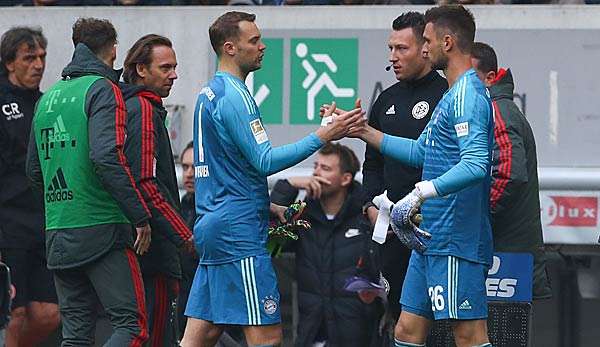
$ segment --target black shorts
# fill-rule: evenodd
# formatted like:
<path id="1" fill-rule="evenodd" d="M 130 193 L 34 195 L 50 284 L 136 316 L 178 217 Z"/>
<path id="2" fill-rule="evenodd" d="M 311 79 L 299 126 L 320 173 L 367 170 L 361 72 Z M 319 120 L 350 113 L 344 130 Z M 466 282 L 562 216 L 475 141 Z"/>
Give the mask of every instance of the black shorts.
<path id="1" fill-rule="evenodd" d="M 3 262 L 9 266 L 11 275 L 11 281 L 16 289 L 16 295 L 12 302 L 12 309 L 25 306 L 30 302 L 36 302 L 57 303 L 57 298 L 53 276 L 51 271 L 47 269 L 44 248 L 39 249 L 0 249 Z"/>

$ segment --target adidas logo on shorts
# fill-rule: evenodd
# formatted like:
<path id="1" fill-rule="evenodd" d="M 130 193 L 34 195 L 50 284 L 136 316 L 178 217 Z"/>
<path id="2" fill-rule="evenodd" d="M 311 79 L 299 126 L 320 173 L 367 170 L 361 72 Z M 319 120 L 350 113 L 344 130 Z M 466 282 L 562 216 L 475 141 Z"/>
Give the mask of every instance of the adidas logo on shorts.
<path id="1" fill-rule="evenodd" d="M 468 300 L 466 300 L 462 302 L 459 307 L 460 310 L 471 310 L 472 308 Z"/>

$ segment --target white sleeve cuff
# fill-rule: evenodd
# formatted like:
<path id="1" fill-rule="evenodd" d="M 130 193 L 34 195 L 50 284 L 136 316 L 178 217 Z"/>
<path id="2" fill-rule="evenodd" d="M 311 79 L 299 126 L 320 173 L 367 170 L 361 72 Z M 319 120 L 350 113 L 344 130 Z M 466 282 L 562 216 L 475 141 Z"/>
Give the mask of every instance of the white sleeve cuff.
<path id="1" fill-rule="evenodd" d="M 433 198 L 438 196 L 438 194 L 433 183 L 430 181 L 422 181 L 415 184 L 416 189 L 418 189 L 423 199 Z"/>

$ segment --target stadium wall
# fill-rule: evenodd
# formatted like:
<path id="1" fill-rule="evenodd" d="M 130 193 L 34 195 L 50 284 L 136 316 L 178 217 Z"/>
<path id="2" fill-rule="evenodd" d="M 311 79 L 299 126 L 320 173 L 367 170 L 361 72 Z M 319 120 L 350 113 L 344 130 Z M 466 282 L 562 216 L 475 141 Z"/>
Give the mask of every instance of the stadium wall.
<path id="1" fill-rule="evenodd" d="M 586 237 L 549 239 L 569 243 L 593 243 L 600 235 L 598 212 L 600 197 L 600 88 L 597 64 L 600 58 L 600 7 L 594 6 L 471 6 L 478 25 L 477 40 L 490 43 L 498 51 L 500 66 L 512 68 L 516 84 L 515 99 L 530 121 L 536 135 L 542 187 L 547 190 L 542 197 L 543 210 L 550 216 L 544 231 L 556 229 L 558 235 L 581 235 L 578 224 L 585 223 Z M 250 89 L 258 100 L 271 139 L 275 146 L 296 140 L 315 128 L 318 116 L 309 119 L 309 100 L 314 101 L 313 114 L 320 103 L 330 101 L 337 93 L 340 106 L 350 107 L 354 98 L 360 96 L 367 109 L 380 91 L 395 82 L 393 74 L 384 70 L 388 57 L 387 39 L 392 21 L 401 12 L 409 10 L 423 11 L 428 7 L 416 6 L 321 6 L 317 7 L 237 7 L 257 14 L 257 21 L 268 46 L 263 69 L 252 76 Z M 86 7 L 64 8 L 55 7 L 13 8 L 3 7 L 0 13 L 0 33 L 16 25 L 41 25 L 49 41 L 46 73 L 42 82 L 43 90 L 57 79 L 72 53 L 71 26 L 78 17 L 89 16 L 111 19 L 119 33 L 117 68 L 121 66 L 128 47 L 141 36 L 148 33 L 162 34 L 172 39 L 179 61 L 178 71 L 179 75 L 167 104 L 178 105 L 181 118 L 172 124 L 176 153 L 192 136 L 194 103 L 198 92 L 216 69 L 216 59 L 209 42 L 207 32 L 211 21 L 232 7 Z M 595 199 L 594 220 L 582 220 L 582 214 L 572 212 L 574 225 L 553 225 L 557 211 L 589 210 L 590 196 Z M 363 159 L 364 145 L 356 140 L 344 140 Z M 556 201 L 571 201 L 576 207 L 554 203 L 556 195 L 576 198 Z M 311 159 L 302 165 L 306 170 L 296 168 L 294 172 L 307 172 Z M 309 78 L 308 64 L 314 70 L 315 78 Z M 575 232 L 564 233 L 563 227 Z"/>

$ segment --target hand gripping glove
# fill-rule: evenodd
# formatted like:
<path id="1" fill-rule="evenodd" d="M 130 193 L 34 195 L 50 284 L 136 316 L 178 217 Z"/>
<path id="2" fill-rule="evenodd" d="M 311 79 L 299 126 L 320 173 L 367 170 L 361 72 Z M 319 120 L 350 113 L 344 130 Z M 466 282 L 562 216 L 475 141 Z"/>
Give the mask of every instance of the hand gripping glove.
<path id="1" fill-rule="evenodd" d="M 419 208 L 426 198 L 438 196 L 435 188 L 430 181 L 424 181 L 416 184 L 414 190 L 396 203 L 392 209 L 391 216 L 391 223 L 392 229 L 399 239 L 410 249 L 414 249 L 421 253 L 425 251 L 427 247 L 425 241 L 431 239 L 431 234 L 421 229 L 414 223 L 413 218 L 418 213 Z"/>

